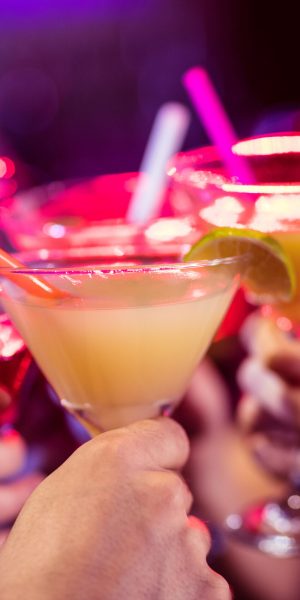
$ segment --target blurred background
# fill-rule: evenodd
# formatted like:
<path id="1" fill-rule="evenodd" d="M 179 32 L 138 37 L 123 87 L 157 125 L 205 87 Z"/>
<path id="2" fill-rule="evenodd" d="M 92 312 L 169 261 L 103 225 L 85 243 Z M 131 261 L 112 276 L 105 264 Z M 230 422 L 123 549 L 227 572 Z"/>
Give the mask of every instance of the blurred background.
<path id="1" fill-rule="evenodd" d="M 168 101 L 180 101 L 190 107 L 193 118 L 183 147 L 190 148 L 210 143 L 201 124 L 195 115 L 181 83 L 181 78 L 185 70 L 195 65 L 203 65 L 209 73 L 239 136 L 275 131 L 300 130 L 300 81 L 298 70 L 299 11 L 290 3 L 281 4 L 251 0 L 44 0 L 0 0 L 0 198 L 36 185 L 62 179 L 83 179 L 106 173 L 136 171 L 139 167 L 154 118 L 161 104 Z M 32 443 L 35 450 L 30 455 L 38 456 L 46 472 L 51 471 L 78 443 L 79 433 L 73 434 L 57 406 L 48 397 L 48 405 L 39 410 L 41 395 L 50 394 L 43 379 L 33 371 L 25 382 L 24 404 L 20 409 L 20 429 L 25 440 Z M 229 567 L 220 560 L 219 568 L 233 584 L 236 600 L 290 600 L 297 597 L 299 586 L 299 564 L 280 564 L 238 547 Z M 234 383 L 236 363 L 241 359 L 241 349 L 234 344 L 221 348 L 222 341 L 210 354 L 220 370 Z M 259 596 L 248 589 L 256 579 L 266 583 Z M 48 435 L 51 455 L 45 460 L 43 442 Z M 239 392 L 235 386 L 231 395 L 237 399 Z M 33 408 L 29 413 L 27 402 L 29 396 Z M 280 582 L 287 592 L 281 593 Z"/>
<path id="2" fill-rule="evenodd" d="M 294 59 L 297 55 L 298 17 L 289 11 L 284 12 L 281 6 L 268 2 L 228 0 L 81 0 L 55 0 L 40 2 L 36 0 L 11 0 L 0 2 L 0 155 L 12 157 L 16 164 L 19 189 L 61 178 L 83 178 L 106 172 L 133 170 L 138 168 L 155 113 L 163 101 L 174 100 L 190 104 L 179 80 L 188 67 L 199 64 L 207 68 L 239 135 L 244 136 L 259 131 L 299 128 L 300 86 Z M 194 115 L 184 147 L 198 146 L 207 142 L 206 134 Z"/>

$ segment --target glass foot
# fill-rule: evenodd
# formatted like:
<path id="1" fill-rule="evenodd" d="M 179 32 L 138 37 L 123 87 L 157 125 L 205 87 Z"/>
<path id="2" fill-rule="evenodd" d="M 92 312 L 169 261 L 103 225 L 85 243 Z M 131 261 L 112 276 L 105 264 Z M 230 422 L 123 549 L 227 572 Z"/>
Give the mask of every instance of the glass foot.
<path id="1" fill-rule="evenodd" d="M 225 530 L 228 535 L 236 540 L 258 549 L 266 554 L 278 557 L 287 557 L 300 556 L 300 494 L 297 492 L 291 494 L 287 499 L 281 502 L 272 501 L 251 507 L 242 514 L 232 514 L 227 517 L 225 525 Z"/>

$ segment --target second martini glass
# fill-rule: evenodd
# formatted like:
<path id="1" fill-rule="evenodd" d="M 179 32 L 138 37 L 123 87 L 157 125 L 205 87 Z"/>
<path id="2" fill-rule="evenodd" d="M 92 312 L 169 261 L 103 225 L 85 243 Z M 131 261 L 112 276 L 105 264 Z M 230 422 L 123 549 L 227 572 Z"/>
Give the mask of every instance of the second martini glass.
<path id="1" fill-rule="evenodd" d="M 219 228 L 230 228 L 230 235 L 234 235 L 234 230 L 238 230 L 240 236 L 245 230 L 245 235 L 256 235 L 256 239 L 262 239 L 265 235 L 270 236 L 280 245 L 290 263 L 295 279 L 295 290 L 292 301 L 271 306 L 267 304 L 261 309 L 264 315 L 273 319 L 278 327 L 290 333 L 295 339 L 299 338 L 300 326 L 300 134 L 276 134 L 242 141 L 236 144 L 231 151 L 246 160 L 252 171 L 254 183 L 248 184 L 229 175 L 220 157 L 216 148 L 202 148 L 177 156 L 171 170 L 175 182 L 174 201 L 177 210 L 182 214 L 190 214 L 192 220 L 213 237 L 213 231 Z M 300 508 L 299 469 L 287 474 L 293 485 L 290 494 L 280 502 L 269 500 L 246 510 L 243 515 L 231 515 L 227 520 L 228 530 L 239 539 L 267 553 L 279 556 L 291 556 L 300 554 Z M 299 439 L 299 431 L 295 423 L 295 433 Z"/>

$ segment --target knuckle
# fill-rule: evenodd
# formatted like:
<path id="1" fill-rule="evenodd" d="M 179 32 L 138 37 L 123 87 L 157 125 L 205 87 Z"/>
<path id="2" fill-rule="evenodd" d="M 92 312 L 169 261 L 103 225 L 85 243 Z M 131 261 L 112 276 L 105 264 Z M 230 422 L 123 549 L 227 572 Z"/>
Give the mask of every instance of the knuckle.
<path id="1" fill-rule="evenodd" d="M 231 600 L 232 596 L 229 585 L 224 577 L 213 571 L 208 567 L 207 575 L 205 581 L 205 585 L 206 589 L 210 591 L 211 595 L 208 597 L 212 597 L 215 600 Z"/>
<path id="2" fill-rule="evenodd" d="M 191 494 L 183 481 L 175 474 L 171 472 L 149 472 L 132 479 L 134 490 L 135 499 L 141 510 L 153 519 L 161 521 L 166 529 L 174 526 L 174 514 L 178 516 L 181 511 L 183 518 L 186 514 L 183 509 L 192 498 Z"/>
<path id="3" fill-rule="evenodd" d="M 168 476 L 164 478 L 164 482 L 162 486 L 162 490 L 160 492 L 162 505 L 168 510 L 181 508 L 187 496 L 191 497 L 191 494 L 182 478 L 174 473 L 169 473 Z"/>
<path id="4" fill-rule="evenodd" d="M 176 442 L 177 446 L 181 445 L 180 446 L 182 451 L 183 452 L 188 455 L 190 447 L 190 443 L 187 434 L 181 425 L 172 419 L 168 419 L 168 425 Z"/>
<path id="5" fill-rule="evenodd" d="M 232 600 L 232 595 L 229 584 L 222 576 L 211 569 L 205 559 L 205 562 L 199 561 L 199 557 L 197 558 L 194 554 L 194 561 L 189 556 L 189 562 L 190 580 L 194 582 L 194 586 L 196 587 L 201 598 L 205 598 L 205 600 Z"/>
<path id="6" fill-rule="evenodd" d="M 171 453 L 184 458 L 188 456 L 189 448 L 188 438 L 180 425 L 171 419 L 163 417 L 161 418 L 141 421 L 119 430 L 115 441 L 116 447 L 116 451 L 125 460 L 127 456 L 136 465 L 151 465 L 158 466 L 160 463 L 160 457 L 164 457 L 167 453 L 166 448 L 173 449 Z"/>
<path id="7" fill-rule="evenodd" d="M 189 450 L 189 441 L 187 435 L 181 426 L 177 422 L 170 418 L 166 417 L 158 417 L 160 418 L 145 420 L 130 426 L 130 432 L 132 437 L 133 433 L 136 440 L 144 450 L 149 450 L 161 447 L 163 449 L 167 441 L 169 444 L 174 443 L 177 449 L 183 453 L 188 454 Z"/>
<path id="8" fill-rule="evenodd" d="M 221 593 L 222 593 L 225 600 L 231 600 L 232 598 L 232 592 L 228 582 L 223 578 L 222 577 L 220 583 L 219 581 L 219 585 L 221 588 Z"/>
<path id="9" fill-rule="evenodd" d="M 89 458 L 90 462 L 99 465 L 99 459 L 102 463 L 111 464 L 116 469 L 118 466 L 126 468 L 133 460 L 135 452 L 134 451 L 132 441 L 127 433 L 125 429 L 119 429 L 106 432 L 97 436 L 78 449 L 77 452 L 85 448 L 84 452 Z"/>
<path id="10" fill-rule="evenodd" d="M 188 523 L 189 527 L 187 531 L 187 535 L 189 536 L 190 540 L 194 542 L 196 539 L 196 543 L 199 545 L 200 541 L 206 556 L 210 550 L 212 543 L 211 535 L 209 530 L 205 523 L 193 515 L 188 516 Z"/>
<path id="11" fill-rule="evenodd" d="M 115 431 L 108 432 L 109 434 L 104 442 L 105 444 L 105 450 L 109 455 L 114 464 L 126 467 L 128 465 L 133 463 L 136 455 L 136 450 L 135 446 L 134 441 L 128 433 L 126 428 Z"/>

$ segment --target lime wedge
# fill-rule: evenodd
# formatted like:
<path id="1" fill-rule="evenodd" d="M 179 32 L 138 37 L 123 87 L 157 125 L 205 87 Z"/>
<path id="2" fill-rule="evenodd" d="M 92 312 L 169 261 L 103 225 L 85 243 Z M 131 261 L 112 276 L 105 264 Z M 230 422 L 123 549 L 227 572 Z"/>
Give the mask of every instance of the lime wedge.
<path id="1" fill-rule="evenodd" d="M 212 260 L 214 259 L 235 256 L 243 257 L 243 262 L 245 266 L 241 267 L 242 280 L 251 300 L 258 304 L 287 302 L 291 301 L 295 292 L 296 280 L 293 264 L 279 243 L 269 235 L 251 230 L 223 227 L 212 231 L 195 243 L 184 257 L 184 261 Z"/>

